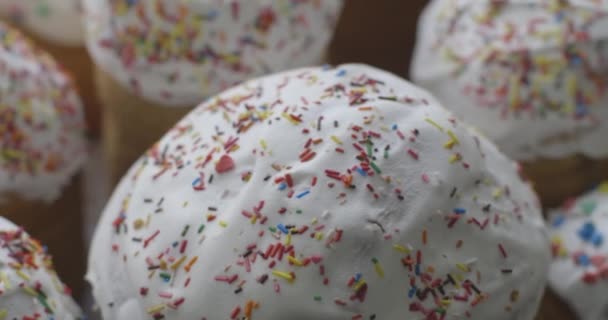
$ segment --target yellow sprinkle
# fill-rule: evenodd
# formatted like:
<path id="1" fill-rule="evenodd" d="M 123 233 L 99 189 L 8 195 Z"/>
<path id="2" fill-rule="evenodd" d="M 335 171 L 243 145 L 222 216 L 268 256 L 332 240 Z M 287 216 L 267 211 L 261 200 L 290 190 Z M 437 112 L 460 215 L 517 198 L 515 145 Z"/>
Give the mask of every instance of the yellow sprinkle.
<path id="1" fill-rule="evenodd" d="M 321 241 L 324 237 L 322 233 L 321 232 L 317 232 L 315 238 L 319 241 Z"/>
<path id="2" fill-rule="evenodd" d="M 493 193 L 493 197 L 496 198 L 497 198 L 501 197 L 502 193 L 502 189 L 498 188 L 496 188 Z"/>
<path id="3" fill-rule="evenodd" d="M 291 282 L 292 281 L 294 280 L 292 275 L 290 273 L 276 270 L 273 270 L 272 273 L 274 276 L 282 278 Z"/>
<path id="4" fill-rule="evenodd" d="M 448 149 L 452 149 L 455 145 L 457 143 L 453 140 L 450 140 L 444 144 L 444 148 Z"/>
<path id="5" fill-rule="evenodd" d="M 375 261 L 374 264 L 374 268 L 379 277 L 382 278 L 384 277 L 384 271 L 382 267 L 378 261 Z"/>
<path id="6" fill-rule="evenodd" d="M 448 130 L 448 134 L 451 139 L 451 140 L 443 146 L 449 149 L 450 149 L 454 146 L 459 144 L 459 140 L 455 134 L 450 130 Z"/>
<path id="7" fill-rule="evenodd" d="M 28 281 L 30 280 L 30 277 L 26 275 L 26 274 L 19 270 L 16 270 L 16 274 L 25 280 Z"/>
<path id="8" fill-rule="evenodd" d="M 431 119 L 429 118 L 427 118 L 424 120 L 438 129 L 443 132 L 444 130 L 444 128 L 437 123 Z"/>
<path id="9" fill-rule="evenodd" d="M 362 280 L 360 280 L 360 281 L 356 283 L 355 288 L 354 286 L 355 291 L 358 291 L 362 286 L 366 284 L 366 282 Z"/>
<path id="10" fill-rule="evenodd" d="M 462 158 L 460 154 L 453 154 L 449 159 L 449 163 L 452 164 L 459 161 Z"/>
<path id="11" fill-rule="evenodd" d="M 289 246 L 291 243 L 292 236 L 291 235 L 291 230 L 287 235 L 285 242 L 285 245 Z"/>
<path id="12" fill-rule="evenodd" d="M 185 261 L 187 257 L 186 256 L 182 256 L 181 258 L 176 261 L 176 262 L 171 265 L 171 269 L 175 270 Z"/>
<path id="13" fill-rule="evenodd" d="M 315 225 L 316 224 L 318 223 L 318 218 L 313 218 L 311 224 Z"/>
<path id="14" fill-rule="evenodd" d="M 442 299 L 440 303 L 444 306 L 446 306 L 446 307 L 450 305 L 451 305 L 451 300 L 449 299 Z"/>
<path id="15" fill-rule="evenodd" d="M 11 283 L 6 274 L 3 270 L 1 273 L 0 271 L 0 277 L 2 281 L 4 284 L 6 290 L 10 290 L 12 286 L 11 287 Z"/>
<path id="16" fill-rule="evenodd" d="M 38 296 L 38 293 L 36 291 L 29 287 L 24 287 L 21 289 L 27 293 L 32 296 Z"/>
<path id="17" fill-rule="evenodd" d="M 227 223 L 224 221 L 219 221 L 219 225 L 224 228 L 228 227 L 227 226 Z"/>
<path id="18" fill-rule="evenodd" d="M 304 264 L 301 261 L 291 256 L 288 256 L 288 261 L 297 266 L 301 266 Z"/>
<path id="19" fill-rule="evenodd" d="M 251 220 L 251 224 L 255 224 L 257 221 L 258 217 L 257 215 L 253 215 L 250 220 Z"/>
<path id="20" fill-rule="evenodd" d="M 8 313 L 9 312 L 5 309 L 1 309 L 3 310 L 0 310 L 0 320 L 3 319 L 5 319 Z"/>
<path id="21" fill-rule="evenodd" d="M 260 142 L 260 144 L 264 150 L 267 148 L 267 144 L 265 140 L 263 139 L 261 139 Z"/>
<path id="22" fill-rule="evenodd" d="M 160 266 L 159 266 L 161 270 L 166 270 L 167 268 L 167 262 L 163 259 L 164 260 L 160 260 Z"/>
<path id="23" fill-rule="evenodd" d="M 457 263 L 456 265 L 461 271 L 466 272 L 470 272 L 470 268 L 466 265 L 461 263 Z"/>
<path id="24" fill-rule="evenodd" d="M 165 308 L 165 305 L 163 304 L 158 304 L 156 305 L 151 307 L 147 309 L 147 312 L 150 314 L 154 314 L 161 311 Z"/>
<path id="25" fill-rule="evenodd" d="M 401 252 L 405 254 L 409 254 L 411 251 L 411 250 L 403 246 L 398 244 L 394 244 L 393 247 L 396 250 Z"/>
<path id="26" fill-rule="evenodd" d="M 137 230 L 141 229 L 144 226 L 145 222 L 140 218 L 139 218 L 135 220 L 133 224 L 134 229 Z"/>
<path id="27" fill-rule="evenodd" d="M 337 136 L 333 135 L 330 137 L 332 141 L 333 141 L 337 144 L 341 145 L 342 143 L 342 142 Z"/>

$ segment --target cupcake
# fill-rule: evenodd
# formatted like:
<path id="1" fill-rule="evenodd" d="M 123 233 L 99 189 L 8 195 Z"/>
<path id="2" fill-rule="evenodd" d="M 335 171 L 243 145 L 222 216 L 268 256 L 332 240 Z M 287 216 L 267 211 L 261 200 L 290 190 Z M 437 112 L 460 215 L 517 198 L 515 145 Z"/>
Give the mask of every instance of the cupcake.
<path id="1" fill-rule="evenodd" d="M 86 159 L 85 123 L 81 102 L 69 78 L 49 55 L 38 50 L 19 32 L 0 24 L 0 211 L 5 217 L 26 228 L 32 234 L 50 247 L 58 261 L 56 270 L 78 294 L 83 283 L 81 275 L 84 268 L 83 242 L 81 235 L 81 219 L 79 173 Z"/>
<path id="2" fill-rule="evenodd" d="M 84 27 L 82 20 L 81 0 L 0 0 L 0 18 L 14 26 L 18 27 L 28 35 L 36 44 L 49 53 L 61 64 L 69 70 L 70 75 L 74 77 L 80 94 L 84 102 L 86 119 L 91 134 L 97 135 L 99 130 L 101 117 L 92 74 L 92 62 L 86 50 L 84 40 Z"/>
<path id="3" fill-rule="evenodd" d="M 299 0 L 195 1 L 131 1 L 85 0 L 88 30 L 88 47 L 96 63 L 96 75 L 98 91 L 104 105 L 104 142 L 112 181 L 116 183 L 138 157 L 183 116 L 204 99 L 236 83 L 261 75 L 294 67 L 321 63 L 341 6 L 341 1 Z"/>
<path id="4" fill-rule="evenodd" d="M 98 224 L 89 258 L 88 278 L 104 319 L 260 319 L 271 320 L 294 319 L 534 319 L 544 290 L 550 254 L 549 240 L 533 190 L 517 174 L 516 165 L 437 104 L 432 96 L 395 76 L 365 65 L 345 65 L 335 68 L 304 68 L 249 81 L 211 98 L 184 118 L 135 164 L 117 187 Z"/>
<path id="5" fill-rule="evenodd" d="M 567 202 L 563 207 L 552 212 L 549 223 L 552 246 L 553 259 L 549 274 L 549 285 L 559 298 L 554 304 L 569 308 L 573 312 L 551 319 L 562 320 L 600 320 L 608 318 L 608 248 L 605 237 L 608 230 L 608 181 L 596 189 L 572 201 Z"/>
<path id="6" fill-rule="evenodd" d="M 448 104 L 459 117 L 478 128 L 501 148 L 509 157 L 522 162 L 524 171 L 533 181 L 543 203 L 550 207 L 558 205 L 568 197 L 579 195 L 608 176 L 608 97 L 606 93 L 608 86 L 608 7 L 607 1 L 559 0 L 495 1 L 483 0 L 436 0 L 429 5 L 420 21 L 416 53 L 412 68 L 412 78 Z"/>
<path id="7" fill-rule="evenodd" d="M 70 290 L 61 282 L 53 268 L 53 263 L 51 257 L 41 243 L 31 237 L 22 229 L 0 215 L 0 319 L 47 320 L 77 320 L 84 319 L 80 310 L 70 296 Z"/>

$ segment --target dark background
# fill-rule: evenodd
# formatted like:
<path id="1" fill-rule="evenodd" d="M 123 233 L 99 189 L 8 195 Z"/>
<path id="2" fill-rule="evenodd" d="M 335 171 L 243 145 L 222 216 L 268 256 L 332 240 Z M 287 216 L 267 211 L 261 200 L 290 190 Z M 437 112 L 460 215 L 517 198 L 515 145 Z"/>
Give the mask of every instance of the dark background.
<path id="1" fill-rule="evenodd" d="M 329 59 L 332 64 L 337 64 L 351 62 L 363 62 L 390 71 L 404 77 L 408 77 L 409 66 L 416 36 L 416 28 L 418 17 L 428 0 L 345 0 L 345 6 L 336 31 L 329 55 Z"/>

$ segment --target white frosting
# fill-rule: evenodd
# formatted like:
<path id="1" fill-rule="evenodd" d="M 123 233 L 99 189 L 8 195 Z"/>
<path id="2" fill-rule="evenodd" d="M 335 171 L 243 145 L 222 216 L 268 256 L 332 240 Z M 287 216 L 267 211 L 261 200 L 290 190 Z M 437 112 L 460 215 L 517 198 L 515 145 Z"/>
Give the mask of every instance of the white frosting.
<path id="1" fill-rule="evenodd" d="M 84 319 L 80 310 L 70 296 L 69 291 L 59 279 L 53 269 L 51 258 L 44 250 L 41 244 L 32 238 L 23 230 L 4 218 L 0 216 L 0 319 L 13 320 L 13 319 L 66 320 Z"/>
<path id="2" fill-rule="evenodd" d="M 554 259 L 549 274 L 550 286 L 578 314 L 580 320 L 602 320 L 608 318 L 608 248 L 606 236 L 608 232 L 608 182 L 597 189 L 568 204 L 564 208 L 553 211 L 551 215 L 550 230 L 552 238 Z"/>
<path id="3" fill-rule="evenodd" d="M 297 67 L 321 64 L 342 4 L 341 0 L 324 1 L 310 0 L 203 0 L 181 1 L 166 0 L 146 1 L 131 1 L 85 0 L 89 38 L 88 47 L 97 64 L 131 91 L 153 101 L 169 106 L 194 106 L 206 98 L 244 80 L 270 73 Z"/>
<path id="4" fill-rule="evenodd" d="M 63 186 L 69 183 L 86 159 L 86 144 L 83 108 L 71 81 L 49 55 L 36 51 L 20 33 L 0 24 L 0 203 L 8 195 L 17 195 L 25 199 L 32 200 L 52 201 L 59 197 Z"/>
<path id="5" fill-rule="evenodd" d="M 545 286 L 549 255 L 549 242 L 534 193 L 517 175 L 516 165 L 497 151 L 495 147 L 466 128 L 422 90 L 393 75 L 365 65 L 346 65 L 335 68 L 300 69 L 250 81 L 221 94 L 195 109 L 133 166 L 115 191 L 98 224 L 89 259 L 88 278 L 105 319 L 152 319 L 154 315 L 175 319 L 375 319 L 441 319 L 439 312 L 443 309 L 450 319 L 533 319 Z M 448 301 L 438 306 L 432 296 Z"/>
<path id="6" fill-rule="evenodd" d="M 69 46 L 82 46 L 84 43 L 84 25 L 82 19 L 81 4 L 81 0 L 0 0 L 0 16 L 15 25 L 22 26 L 42 37 L 58 44 Z"/>
<path id="7" fill-rule="evenodd" d="M 428 7 L 420 19 L 416 52 L 412 67 L 412 79 L 445 101 L 465 121 L 478 127 L 508 155 L 519 160 L 528 160 L 540 157 L 560 158 L 580 153 L 593 157 L 608 157 L 608 94 L 608 1 L 573 0 L 565 1 L 541 0 L 435 0 Z"/>

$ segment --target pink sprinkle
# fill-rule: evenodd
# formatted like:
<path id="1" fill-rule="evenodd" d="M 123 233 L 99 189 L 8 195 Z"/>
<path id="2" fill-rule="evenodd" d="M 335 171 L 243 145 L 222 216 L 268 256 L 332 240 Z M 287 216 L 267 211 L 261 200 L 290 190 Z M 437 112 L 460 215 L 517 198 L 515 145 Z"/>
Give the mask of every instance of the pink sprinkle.
<path id="1" fill-rule="evenodd" d="M 409 150 L 407 151 L 410 156 L 416 160 L 420 159 L 419 158 L 418 152 L 417 154 L 414 150 L 410 149 L 407 149 Z"/>
<path id="2" fill-rule="evenodd" d="M 421 175 L 422 180 L 426 183 L 429 183 L 430 181 L 430 180 L 427 174 L 425 173 Z"/>
<path id="3" fill-rule="evenodd" d="M 504 258 L 507 258 L 507 254 L 505 249 L 504 248 L 502 244 L 499 244 L 498 246 L 501 253 Z"/>
<path id="4" fill-rule="evenodd" d="M 215 167 L 216 171 L 220 174 L 225 173 L 234 169 L 235 165 L 234 160 L 228 155 L 223 155 L 218 162 Z"/>
<path id="5" fill-rule="evenodd" d="M 151 236 L 144 241 L 144 248 L 146 248 L 151 241 L 156 237 L 157 237 L 160 232 L 160 230 L 156 230 Z"/>

